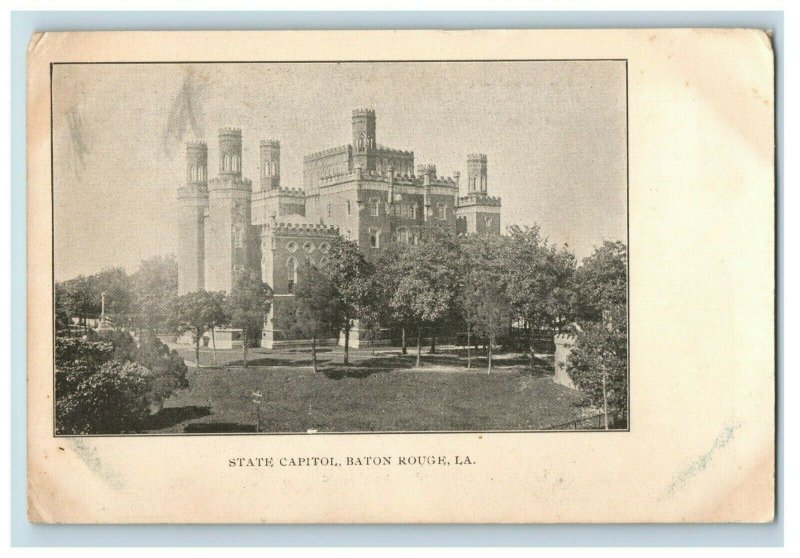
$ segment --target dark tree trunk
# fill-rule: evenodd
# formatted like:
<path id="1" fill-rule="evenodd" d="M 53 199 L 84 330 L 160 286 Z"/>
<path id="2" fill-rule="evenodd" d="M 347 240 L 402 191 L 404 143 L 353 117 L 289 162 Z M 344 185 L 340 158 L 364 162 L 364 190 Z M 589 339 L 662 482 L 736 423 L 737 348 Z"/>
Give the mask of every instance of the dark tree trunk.
<path id="1" fill-rule="evenodd" d="M 242 337 L 243 359 L 243 367 L 248 368 L 247 355 L 247 341 L 248 337 L 247 333 L 247 329 L 243 329 Z"/>
<path id="2" fill-rule="evenodd" d="M 401 330 L 402 336 L 402 349 L 401 351 L 403 355 L 407 355 L 406 336 L 406 329 L 404 326 Z"/>
<path id="3" fill-rule="evenodd" d="M 488 364 L 488 369 L 487 374 L 491 374 L 492 368 L 492 354 L 493 336 L 489 336 L 489 341 L 487 346 Z"/>
<path id="4" fill-rule="evenodd" d="M 348 318 L 346 321 L 345 328 L 344 351 L 344 355 L 343 362 L 345 365 L 349 365 L 349 347 L 350 327 L 350 323 Z"/>
<path id="5" fill-rule="evenodd" d="M 467 368 L 470 369 L 471 367 L 471 325 L 467 322 L 467 341 L 466 345 L 467 349 Z"/>
<path id="6" fill-rule="evenodd" d="M 436 354 L 436 337 L 434 334 L 431 339 L 430 355 L 431 354 Z"/>
<path id="7" fill-rule="evenodd" d="M 416 363 L 416 367 L 420 367 L 421 365 L 421 326 L 418 326 L 417 335 L 417 348 Z"/>
<path id="8" fill-rule="evenodd" d="M 312 337 L 312 358 L 313 368 L 314 374 L 318 372 L 317 362 L 316 347 L 316 335 L 315 335 L 313 336 Z"/>
<path id="9" fill-rule="evenodd" d="M 195 350 L 196 362 L 196 366 L 199 370 L 200 366 L 200 335 L 196 335 L 195 340 Z"/>

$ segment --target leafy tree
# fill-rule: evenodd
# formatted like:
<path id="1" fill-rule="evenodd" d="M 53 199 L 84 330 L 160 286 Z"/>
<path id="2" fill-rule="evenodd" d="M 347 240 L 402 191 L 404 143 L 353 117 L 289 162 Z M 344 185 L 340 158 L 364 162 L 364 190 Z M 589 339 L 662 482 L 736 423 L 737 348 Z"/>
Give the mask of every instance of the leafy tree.
<path id="1" fill-rule="evenodd" d="M 171 350 L 153 334 L 146 334 L 141 340 L 134 357 L 136 362 L 150 370 L 151 374 L 150 386 L 147 395 L 149 402 L 161 409 L 164 401 L 172 395 L 176 390 L 188 387 L 187 368 L 183 358 L 175 350 Z"/>
<path id="2" fill-rule="evenodd" d="M 575 384 L 586 396 L 591 405 L 602 408 L 605 414 L 605 428 L 609 429 L 609 414 L 618 414 L 623 421 L 627 421 L 627 324 L 624 305 L 615 305 L 606 316 L 611 316 L 606 323 L 590 323 L 578 333 L 576 342 L 568 359 L 567 372 Z"/>
<path id="3" fill-rule="evenodd" d="M 397 268 L 401 278 L 390 300 L 390 304 L 395 314 L 416 325 L 417 341 L 417 351 L 416 366 L 421 366 L 421 339 L 423 327 L 435 324 L 452 315 L 459 289 L 458 271 L 461 254 L 456 237 L 443 229 L 433 228 L 423 234 L 418 245 L 409 247 L 403 254 Z"/>
<path id="4" fill-rule="evenodd" d="M 91 277 L 96 284 L 95 291 L 101 294 L 105 293 L 105 314 L 127 320 L 133 310 L 133 287 L 131 279 L 122 268 L 108 268 Z"/>
<path id="5" fill-rule="evenodd" d="M 94 278 L 81 275 L 75 278 L 56 285 L 56 307 L 70 318 L 77 317 L 85 332 L 88 332 L 87 318 L 99 315 L 101 298 L 100 291 Z"/>
<path id="6" fill-rule="evenodd" d="M 112 343 L 101 341 L 88 341 L 78 338 L 65 338 L 57 337 L 56 342 L 55 360 L 56 366 L 56 429 L 59 434 L 115 433 L 138 430 L 149 414 L 149 402 L 147 396 L 150 384 L 150 371 L 136 363 L 113 360 L 114 349 Z"/>
<path id="7" fill-rule="evenodd" d="M 541 237 L 538 226 L 520 228 L 515 226 L 509 228 L 509 234 L 504 245 L 503 253 L 507 291 L 514 313 L 514 319 L 523 321 L 526 325 L 531 362 L 533 365 L 534 341 L 535 331 L 541 328 L 560 327 L 573 318 L 573 278 L 575 267 L 575 258 L 566 246 L 559 250 Z"/>
<path id="8" fill-rule="evenodd" d="M 247 367 L 247 346 L 253 334 L 261 330 L 271 305 L 271 289 L 254 274 L 246 273 L 241 273 L 236 276 L 232 289 L 227 299 L 227 312 L 231 325 L 242 330 L 243 367 Z"/>
<path id="9" fill-rule="evenodd" d="M 205 332 L 209 330 L 224 324 L 227 320 L 224 305 L 224 293 L 201 290 L 179 296 L 174 299 L 170 327 L 179 335 L 188 332 L 193 335 L 195 342 L 195 349 L 196 365 L 200 368 L 200 340 Z"/>
<path id="10" fill-rule="evenodd" d="M 463 281 L 461 285 L 458 300 L 467 323 L 469 334 L 473 331 L 487 339 L 487 356 L 489 374 L 492 366 L 492 352 L 498 336 L 510 326 L 514 317 L 511 300 L 507 293 L 509 277 L 505 255 L 508 250 L 508 238 L 489 235 L 473 235 L 462 239 L 462 248 L 464 255 L 462 262 L 461 276 Z M 468 367 L 472 365 L 468 351 Z"/>
<path id="11" fill-rule="evenodd" d="M 152 333 L 157 333 L 160 326 L 167 322 L 170 312 L 173 299 L 177 296 L 178 282 L 178 268 L 176 259 L 172 256 L 166 257 L 156 256 L 143 261 L 137 271 L 132 278 L 133 291 L 135 296 L 136 316 L 138 324 Z"/>
<path id="12" fill-rule="evenodd" d="M 605 241 L 601 247 L 596 248 L 594 253 L 583 261 L 576 275 L 577 309 L 578 316 L 581 320 L 598 322 L 602 320 L 604 312 L 618 305 L 625 305 L 627 301 L 627 247 L 621 242 Z"/>
<path id="13" fill-rule="evenodd" d="M 343 364 L 349 364 L 349 338 L 353 320 L 358 318 L 370 297 L 370 278 L 373 268 L 359 249 L 357 243 L 338 237 L 331 242 L 329 253 L 326 258 L 320 262 L 320 269 L 328 278 L 335 294 L 336 303 L 341 306 L 340 323 L 336 326 L 344 332 L 344 351 Z"/>
<path id="14" fill-rule="evenodd" d="M 329 277 L 316 267 L 307 263 L 298 270 L 298 282 L 295 288 L 294 297 L 287 311 L 276 317 L 277 327 L 302 338 L 310 337 L 312 341 L 312 358 L 314 373 L 318 371 L 316 347 L 317 339 L 327 334 L 341 325 L 343 321 L 344 308 Z"/>
<path id="15" fill-rule="evenodd" d="M 467 297 L 469 311 L 468 319 L 477 333 L 484 336 L 488 339 L 487 348 L 488 374 L 492 369 L 492 350 L 498 335 L 508 327 L 512 314 L 510 301 L 502 286 L 496 282 L 483 280 L 474 285 L 470 285 Z"/>
<path id="16" fill-rule="evenodd" d="M 406 259 L 406 253 L 409 249 L 409 245 L 397 242 L 388 245 L 386 249 L 380 255 L 376 262 L 369 289 L 371 294 L 368 300 L 367 330 L 372 325 L 378 327 L 382 324 L 399 328 L 401 332 L 402 346 L 401 350 L 403 355 L 407 353 L 406 340 L 406 332 L 409 325 L 409 317 L 403 306 L 393 306 L 386 302 L 391 300 L 400 283 L 403 279 L 403 269 Z"/>

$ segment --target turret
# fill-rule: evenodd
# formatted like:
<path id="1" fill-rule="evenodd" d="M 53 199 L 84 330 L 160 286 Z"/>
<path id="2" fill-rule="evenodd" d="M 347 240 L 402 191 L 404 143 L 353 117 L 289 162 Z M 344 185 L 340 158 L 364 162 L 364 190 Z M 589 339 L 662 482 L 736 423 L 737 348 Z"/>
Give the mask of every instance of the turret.
<path id="1" fill-rule="evenodd" d="M 204 288 L 205 213 L 208 206 L 207 163 L 207 146 L 205 142 L 188 142 L 186 146 L 186 183 L 178 188 L 178 247 L 177 251 L 178 269 L 178 294 L 183 294 Z"/>
<path id="2" fill-rule="evenodd" d="M 352 114 L 353 150 L 356 153 L 364 153 L 370 149 L 374 149 L 377 145 L 376 130 L 376 122 L 375 111 L 371 109 L 355 109 Z"/>
<path id="3" fill-rule="evenodd" d="M 186 177 L 187 185 L 202 185 L 207 183 L 207 146 L 205 142 L 188 142 L 186 145 Z"/>
<path id="4" fill-rule="evenodd" d="M 280 142 L 273 140 L 262 140 L 260 143 L 260 183 L 262 191 L 280 189 Z"/>
<path id="5" fill-rule="evenodd" d="M 487 168 L 487 156 L 484 154 L 469 154 L 467 162 L 468 168 L 468 176 L 467 193 L 486 196 L 487 192 L 488 183 Z"/>
<path id="6" fill-rule="evenodd" d="M 242 134 L 240 129 L 236 128 L 221 128 L 219 131 L 219 171 L 220 175 L 224 175 L 241 177 L 242 152 Z"/>

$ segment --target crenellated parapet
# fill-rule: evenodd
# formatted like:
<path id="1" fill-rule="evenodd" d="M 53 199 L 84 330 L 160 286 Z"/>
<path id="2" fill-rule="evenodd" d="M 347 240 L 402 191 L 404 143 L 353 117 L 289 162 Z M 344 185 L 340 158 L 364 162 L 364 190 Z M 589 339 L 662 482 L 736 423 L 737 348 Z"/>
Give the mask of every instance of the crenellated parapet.
<path id="1" fill-rule="evenodd" d="M 222 175 L 208 181 L 208 191 L 219 190 L 243 190 L 252 191 L 252 180 L 236 175 Z"/>
<path id="2" fill-rule="evenodd" d="M 459 197 L 458 200 L 458 206 L 462 207 L 478 205 L 478 206 L 501 207 L 502 204 L 501 197 L 489 196 L 481 196 L 472 194 L 467 196 Z"/>
<path id="3" fill-rule="evenodd" d="M 359 169 L 352 172 L 342 173 L 320 178 L 320 187 L 332 186 L 346 182 L 361 180 L 367 180 L 373 182 L 387 183 L 391 182 L 396 185 L 417 186 L 422 187 L 424 184 L 424 177 L 419 175 L 401 174 L 395 174 L 391 176 L 388 172 L 370 171 Z M 432 176 L 430 182 L 431 186 L 451 188 L 458 188 L 457 183 L 454 178 L 448 177 L 438 177 Z"/>
<path id="4" fill-rule="evenodd" d="M 385 156 L 395 158 L 414 158 L 414 151 L 397 149 L 392 148 L 381 145 L 377 145 L 376 150 L 376 155 L 381 156 Z"/>
<path id="5" fill-rule="evenodd" d="M 339 231 L 338 227 L 331 225 L 308 223 L 275 222 L 261 226 L 263 229 L 270 232 L 274 235 L 299 236 L 312 236 L 316 237 L 323 236 L 329 236 L 334 237 L 338 235 Z"/>
<path id="6" fill-rule="evenodd" d="M 351 145 L 344 145 L 342 146 L 335 147 L 305 155 L 303 159 L 305 163 L 306 162 L 329 157 L 337 155 L 348 154 L 351 150 Z"/>

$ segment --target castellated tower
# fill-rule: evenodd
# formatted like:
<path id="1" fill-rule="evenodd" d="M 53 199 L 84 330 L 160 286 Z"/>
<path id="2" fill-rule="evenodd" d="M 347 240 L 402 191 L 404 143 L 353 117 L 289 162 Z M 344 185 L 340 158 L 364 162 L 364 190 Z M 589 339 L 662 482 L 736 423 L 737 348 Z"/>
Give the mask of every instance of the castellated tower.
<path id="1" fill-rule="evenodd" d="M 460 234 L 484 234 L 501 235 L 501 198 L 488 196 L 487 169 L 487 156 L 483 154 L 469 154 L 467 158 L 467 195 L 459 198 L 456 210 L 456 231 Z"/>
<path id="2" fill-rule="evenodd" d="M 467 162 L 468 168 L 468 195 L 473 193 L 484 196 L 487 195 L 487 156 L 484 154 L 469 154 Z"/>
<path id="3" fill-rule="evenodd" d="M 191 142 L 186 144 L 186 184 L 178 188 L 178 295 L 204 289 L 204 218 L 208 203 L 207 174 L 207 146 L 205 142 Z"/>
<path id="4" fill-rule="evenodd" d="M 221 291 L 230 292 L 235 276 L 239 273 L 252 268 L 251 256 L 251 181 L 242 177 L 242 141 L 241 130 L 232 128 L 222 128 L 219 132 L 219 176 L 208 183 L 208 216 L 205 229 L 205 289 L 209 291 Z"/>
<path id="5" fill-rule="evenodd" d="M 262 140 L 260 143 L 260 181 L 261 191 L 275 190 L 280 188 L 280 145 L 279 141 L 271 140 Z"/>
<path id="6" fill-rule="evenodd" d="M 353 168 L 360 166 L 363 170 L 370 171 L 375 170 L 375 162 L 372 153 L 377 147 L 375 110 L 370 109 L 357 109 L 352 112 L 353 158 Z"/>

